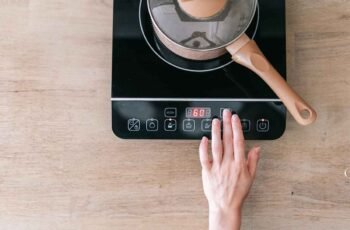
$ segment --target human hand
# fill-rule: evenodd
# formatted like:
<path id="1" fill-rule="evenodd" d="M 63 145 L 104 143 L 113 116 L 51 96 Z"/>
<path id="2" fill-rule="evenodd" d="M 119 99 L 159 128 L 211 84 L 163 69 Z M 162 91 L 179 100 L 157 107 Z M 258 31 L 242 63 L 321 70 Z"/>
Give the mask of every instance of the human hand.
<path id="1" fill-rule="evenodd" d="M 202 179 L 204 192 L 209 204 L 209 230 L 230 229 L 239 229 L 241 221 L 241 211 L 243 203 L 247 196 L 253 183 L 256 173 L 257 164 L 259 159 L 260 147 L 256 147 L 250 150 L 247 160 L 245 157 L 245 143 L 240 120 L 237 115 L 231 116 L 231 111 L 225 110 L 223 114 L 223 140 L 221 140 L 221 122 L 217 119 L 213 119 L 212 130 L 212 160 L 208 154 L 208 140 L 205 136 L 201 142 L 199 150 L 200 154 L 200 159 L 202 167 Z"/>

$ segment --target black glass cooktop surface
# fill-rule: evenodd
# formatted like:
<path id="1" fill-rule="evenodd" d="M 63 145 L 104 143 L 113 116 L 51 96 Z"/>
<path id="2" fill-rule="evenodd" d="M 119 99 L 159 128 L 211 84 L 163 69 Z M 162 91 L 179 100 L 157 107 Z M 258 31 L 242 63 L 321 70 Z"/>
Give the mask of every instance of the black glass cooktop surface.
<path id="1" fill-rule="evenodd" d="M 170 65 L 156 55 L 147 43 L 142 32 L 141 27 L 148 36 L 152 36 L 151 22 L 147 22 L 148 13 L 139 14 L 140 6 L 140 0 L 114 0 L 113 61 L 112 98 L 199 98 L 204 99 L 208 98 L 257 99 L 278 99 L 272 90 L 257 76 L 249 70 L 234 63 L 228 65 L 217 70 L 202 73 L 185 71 Z M 286 77 L 285 16 L 285 2 L 280 0 L 259 0 L 259 17 L 254 19 L 247 33 L 252 37 L 256 32 L 255 39 L 261 49 L 270 61 L 282 75 Z M 160 50 L 156 50 L 164 59 L 169 58 Z M 155 48 L 156 38 L 149 40 Z"/>
<path id="2" fill-rule="evenodd" d="M 251 140 L 270 140 L 280 138 L 286 129 L 286 109 L 270 88 L 257 76 L 247 69 L 232 62 L 231 57 L 227 54 L 219 58 L 203 62 L 190 61 L 174 54 L 165 48 L 153 33 L 151 21 L 147 11 L 146 0 L 114 0 L 113 64 L 112 77 L 112 130 L 119 137 L 129 139 L 199 139 L 205 135 L 210 138 L 211 132 L 211 122 L 214 117 L 221 118 L 223 109 L 229 108 L 240 116 L 245 138 Z M 282 75 L 286 76 L 285 11 L 285 4 L 283 0 L 259 0 L 259 7 L 254 19 L 246 32 L 250 37 L 254 37 L 256 41 L 269 60 Z M 167 0 L 166 4 L 174 5 L 175 0 Z M 204 68 L 206 72 L 198 72 Z"/>

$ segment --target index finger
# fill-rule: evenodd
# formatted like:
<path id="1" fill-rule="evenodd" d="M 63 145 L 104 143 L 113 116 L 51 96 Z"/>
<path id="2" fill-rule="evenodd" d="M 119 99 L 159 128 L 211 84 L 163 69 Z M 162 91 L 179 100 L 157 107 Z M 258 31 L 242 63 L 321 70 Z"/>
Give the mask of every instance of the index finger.
<path id="1" fill-rule="evenodd" d="M 237 114 L 236 114 L 232 116 L 232 125 L 234 140 L 233 139 L 234 153 L 234 157 L 236 161 L 240 162 L 244 162 L 245 160 L 245 154 L 244 137 L 240 120 Z"/>

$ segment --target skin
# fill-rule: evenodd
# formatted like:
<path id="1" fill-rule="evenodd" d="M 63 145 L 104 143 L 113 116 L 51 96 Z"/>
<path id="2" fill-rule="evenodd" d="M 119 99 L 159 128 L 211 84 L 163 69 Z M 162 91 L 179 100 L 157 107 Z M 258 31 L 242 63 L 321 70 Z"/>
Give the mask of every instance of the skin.
<path id="1" fill-rule="evenodd" d="M 209 141 L 205 136 L 202 140 L 199 149 L 200 160 L 202 167 L 202 179 L 204 192 L 209 204 L 209 230 L 240 230 L 241 222 L 242 209 L 244 201 L 248 195 L 254 181 L 260 153 L 260 147 L 255 147 L 249 151 L 247 159 L 245 155 L 245 143 L 240 120 L 237 115 L 233 115 L 226 109 L 223 114 L 223 134 L 221 139 L 221 123 L 219 119 L 214 119 L 212 126 L 212 133 L 211 152 L 212 158 L 209 154 Z"/>

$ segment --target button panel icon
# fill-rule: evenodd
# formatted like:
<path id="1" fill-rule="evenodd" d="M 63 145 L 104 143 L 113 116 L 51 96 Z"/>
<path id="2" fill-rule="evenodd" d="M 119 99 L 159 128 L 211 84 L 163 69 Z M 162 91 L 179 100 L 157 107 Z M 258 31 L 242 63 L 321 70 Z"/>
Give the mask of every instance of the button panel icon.
<path id="1" fill-rule="evenodd" d="M 189 132 L 193 132 L 195 129 L 195 120 L 191 119 L 187 119 L 183 121 L 183 130 Z"/>
<path id="2" fill-rule="evenodd" d="M 129 119 L 128 122 L 128 130 L 131 132 L 136 132 L 140 131 L 141 125 L 141 123 L 139 119 L 131 118 L 133 119 Z"/>
<path id="3" fill-rule="evenodd" d="M 156 119 L 148 119 L 146 122 L 146 130 L 150 132 L 153 132 L 158 131 L 158 120 Z"/>
<path id="4" fill-rule="evenodd" d="M 212 128 L 212 120 L 210 119 L 204 119 L 203 121 L 202 119 L 201 126 L 202 131 L 206 132 L 210 132 Z"/>
<path id="5" fill-rule="evenodd" d="M 164 122 L 164 130 L 167 131 L 173 132 L 177 130 L 177 121 L 174 119 L 166 119 Z"/>
<path id="6" fill-rule="evenodd" d="M 258 119 L 256 126 L 257 132 L 269 132 L 270 128 L 270 124 L 269 120 L 265 119 L 260 119 L 259 121 Z"/>
<path id="7" fill-rule="evenodd" d="M 176 118 L 177 116 L 177 108 L 171 107 L 173 108 L 165 108 L 164 112 L 164 116 L 167 118 Z"/>
<path id="8" fill-rule="evenodd" d="M 249 132 L 251 129 L 251 121 L 246 119 L 242 119 L 241 122 L 243 132 Z"/>

